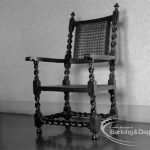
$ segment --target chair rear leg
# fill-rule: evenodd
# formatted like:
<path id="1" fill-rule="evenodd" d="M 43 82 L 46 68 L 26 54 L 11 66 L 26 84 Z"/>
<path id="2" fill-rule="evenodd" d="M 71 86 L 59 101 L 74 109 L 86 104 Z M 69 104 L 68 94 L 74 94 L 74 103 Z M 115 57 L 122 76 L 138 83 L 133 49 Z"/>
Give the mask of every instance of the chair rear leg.
<path id="1" fill-rule="evenodd" d="M 115 119 L 118 119 L 118 111 L 116 103 L 116 99 L 115 90 L 109 90 L 110 96 L 111 106 L 109 114 L 109 116 L 113 117 L 111 118 L 116 120 L 112 125 L 111 127 L 113 128 L 114 127 L 117 125 L 117 120 Z"/>
<path id="2" fill-rule="evenodd" d="M 71 112 L 70 101 L 69 103 L 70 97 L 69 92 L 64 92 L 64 100 L 65 98 L 64 111 L 63 109 L 64 113 L 64 116 L 66 120 L 69 120 L 71 117 Z"/>
<path id="3" fill-rule="evenodd" d="M 110 116 L 112 116 L 116 118 L 118 118 L 118 111 L 117 107 L 116 102 L 115 90 L 109 90 L 110 96 L 111 105 L 110 112 L 109 111 Z"/>
<path id="4" fill-rule="evenodd" d="M 116 92 L 115 88 L 113 89 L 108 91 L 110 95 L 111 106 L 109 114 L 109 116 L 115 118 L 115 119 L 118 118 L 118 112 L 116 102 L 116 95 L 115 90 Z M 110 69 L 110 71 L 108 83 L 110 85 L 114 85 L 114 87 L 116 87 L 115 74 L 115 61 L 113 60 L 111 61 L 109 61 Z"/>
<path id="5" fill-rule="evenodd" d="M 89 128 L 92 133 L 93 133 L 92 138 L 93 140 L 97 140 L 98 138 L 98 134 L 100 127 L 100 122 L 99 122 L 96 110 L 96 98 L 95 94 L 96 86 L 96 82 L 94 78 L 94 68 L 93 63 L 94 65 L 94 61 L 93 59 L 89 59 L 89 74 L 88 89 L 88 95 L 89 95 L 91 99 L 90 104 L 91 102 L 91 115 L 89 121 Z"/>

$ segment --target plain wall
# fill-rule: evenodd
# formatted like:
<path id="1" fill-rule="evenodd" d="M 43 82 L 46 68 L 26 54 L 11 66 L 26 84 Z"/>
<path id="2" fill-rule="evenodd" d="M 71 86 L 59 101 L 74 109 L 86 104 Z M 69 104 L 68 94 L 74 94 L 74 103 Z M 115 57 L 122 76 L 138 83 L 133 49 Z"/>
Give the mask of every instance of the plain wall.
<path id="1" fill-rule="evenodd" d="M 66 50 L 68 30 L 68 25 L 71 11 L 75 11 L 76 15 L 76 20 L 97 18 L 112 14 L 114 9 L 113 5 L 117 2 L 119 3 L 120 17 L 117 53 L 116 78 L 117 82 L 117 101 L 119 110 L 119 114 L 121 118 L 132 121 L 150 122 L 150 118 L 148 116 L 150 104 L 150 84 L 149 86 L 150 80 L 150 63 L 149 59 L 150 53 L 150 32 L 149 28 L 150 20 L 150 1 L 148 0 L 143 1 L 139 0 L 130 1 L 126 0 L 116 1 L 108 0 L 44 0 L 0 0 L 0 111 L 4 112 L 21 113 L 34 114 L 34 98 L 32 90 L 33 72 L 33 62 L 25 62 L 25 56 L 36 56 L 58 58 L 64 58 Z M 61 84 L 64 76 L 64 68 L 63 64 L 56 64 L 40 63 L 39 67 L 40 73 L 40 78 L 42 85 L 55 84 Z M 49 92 L 42 92 L 41 97 L 43 112 L 52 112 L 60 110 L 60 106 L 63 106 L 64 98 L 63 93 Z M 72 83 L 86 84 L 88 80 L 88 65 L 80 65 L 78 66 L 72 65 L 70 77 Z M 79 110 L 90 111 L 90 97 L 86 94 L 80 94 L 75 93 L 71 94 L 72 109 Z M 107 83 L 109 75 L 108 64 L 95 64 L 95 77 L 98 83 Z M 97 94 L 98 113 L 106 106 L 105 112 L 109 110 L 109 95 L 105 92 Z"/>

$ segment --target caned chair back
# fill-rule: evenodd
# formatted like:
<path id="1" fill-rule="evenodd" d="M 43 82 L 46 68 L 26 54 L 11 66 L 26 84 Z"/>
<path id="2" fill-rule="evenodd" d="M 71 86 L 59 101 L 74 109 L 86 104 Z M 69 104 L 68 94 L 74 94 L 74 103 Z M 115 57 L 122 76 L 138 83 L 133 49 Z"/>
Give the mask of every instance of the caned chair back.
<path id="1" fill-rule="evenodd" d="M 111 29 L 110 31 L 112 20 L 112 16 L 108 16 L 108 17 L 98 19 L 83 21 L 79 21 L 75 23 L 75 39 L 74 50 L 74 54 L 73 58 L 76 59 L 80 59 L 84 58 L 84 55 L 87 54 L 103 55 L 107 55 L 109 52 L 109 47 L 110 33 Z"/>

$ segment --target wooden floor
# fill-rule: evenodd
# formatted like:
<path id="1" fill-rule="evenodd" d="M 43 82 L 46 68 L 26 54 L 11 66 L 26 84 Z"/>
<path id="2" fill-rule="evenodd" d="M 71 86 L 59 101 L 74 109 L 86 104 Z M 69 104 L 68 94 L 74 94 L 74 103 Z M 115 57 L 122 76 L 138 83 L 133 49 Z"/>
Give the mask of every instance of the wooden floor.
<path id="1" fill-rule="evenodd" d="M 33 116 L 20 115 L 6 114 L 0 114 L 0 150 L 150 150 L 150 135 L 148 136 L 144 135 L 140 135 L 138 138 L 134 136 L 129 136 L 129 137 L 131 141 L 131 137 L 134 141 L 136 141 L 137 146 L 132 147 L 130 146 L 126 146 L 119 144 L 116 143 L 110 140 L 103 135 L 103 133 L 100 133 L 100 138 L 96 141 L 92 141 L 91 138 L 91 134 L 88 129 L 84 128 L 71 128 L 70 131 L 66 131 L 64 127 L 56 126 L 43 126 L 43 137 L 41 138 L 37 138 L 33 121 Z M 140 124 L 140 127 L 150 130 L 150 124 Z M 132 123 L 133 127 L 139 126 L 139 124 Z"/>

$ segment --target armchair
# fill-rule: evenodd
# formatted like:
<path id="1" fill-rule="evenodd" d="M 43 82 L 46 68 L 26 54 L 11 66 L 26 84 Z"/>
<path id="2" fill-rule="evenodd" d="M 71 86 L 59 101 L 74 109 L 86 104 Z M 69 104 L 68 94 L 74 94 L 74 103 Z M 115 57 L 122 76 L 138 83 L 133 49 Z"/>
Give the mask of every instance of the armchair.
<path id="1" fill-rule="evenodd" d="M 115 89 L 116 91 L 115 70 L 116 50 L 116 46 L 117 42 L 116 42 L 118 26 L 119 11 L 118 10 L 118 5 L 116 2 L 115 9 L 112 15 L 101 18 L 89 20 L 79 21 L 75 21 L 74 16 L 76 15 L 72 12 L 69 24 L 69 31 L 67 45 L 67 50 L 64 59 L 45 58 L 39 57 L 26 57 L 26 61 L 32 61 L 34 65 L 34 71 L 33 92 L 35 96 L 35 108 L 36 108 L 34 117 L 35 123 L 36 128 L 37 126 L 37 133 L 39 136 L 43 133 L 41 128 L 43 124 L 57 125 L 66 126 L 67 128 L 71 127 L 85 127 L 89 128 L 92 133 L 92 139 L 95 140 L 97 139 L 101 121 L 109 117 L 117 117 L 118 113 L 117 111 Z M 58 85 L 42 86 L 39 77 L 39 73 L 38 66 L 39 62 L 65 63 L 64 64 L 65 69 L 64 74 L 64 78 L 62 84 Z M 54 114 L 47 116 L 43 116 L 41 112 L 40 105 L 40 93 L 44 91 L 53 91 L 64 92 L 64 97 L 65 101 L 63 111 L 59 113 Z M 87 85 L 72 85 L 69 78 L 70 70 L 72 64 L 85 64 L 85 63 L 89 64 L 89 80 Z M 90 100 L 91 108 L 90 113 L 82 112 L 76 112 L 72 110 L 69 102 L 70 96 L 70 92 L 88 93 Z M 102 85 L 96 83 L 94 76 L 94 63 L 102 63 L 104 62 L 108 62 L 110 67 L 110 72 L 108 82 L 108 84 Z M 98 114 L 96 110 L 96 91 L 103 91 L 109 91 L 111 104 L 110 110 L 108 114 Z M 75 29 L 74 48 L 73 57 L 71 49 L 72 50 L 73 34 Z M 75 121 L 74 118 L 86 118 L 87 121 Z M 58 119 L 62 117 L 64 119 Z"/>

